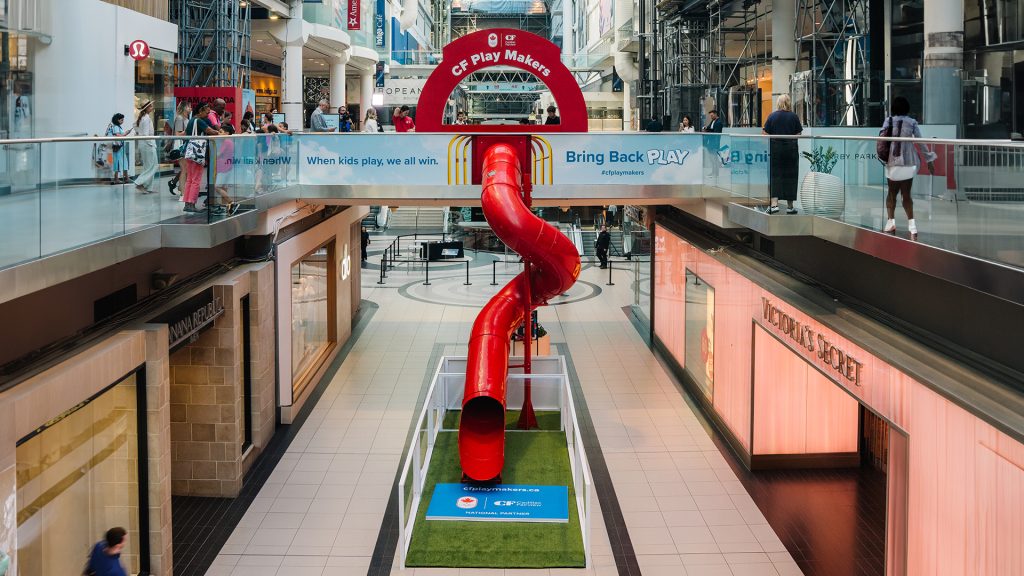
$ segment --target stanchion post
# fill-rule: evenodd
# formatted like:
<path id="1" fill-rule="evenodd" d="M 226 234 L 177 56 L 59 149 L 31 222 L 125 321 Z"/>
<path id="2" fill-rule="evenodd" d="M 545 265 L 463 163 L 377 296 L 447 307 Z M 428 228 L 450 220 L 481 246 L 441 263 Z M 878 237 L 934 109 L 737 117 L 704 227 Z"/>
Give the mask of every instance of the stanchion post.
<path id="1" fill-rule="evenodd" d="M 495 261 L 492 261 L 492 281 L 490 285 L 495 286 L 497 285 L 496 278 L 496 268 L 497 260 L 493 260 Z"/>
<path id="2" fill-rule="evenodd" d="M 609 258 L 608 263 L 608 273 L 609 277 L 608 280 L 607 285 L 612 286 L 615 284 L 612 281 L 612 262 Z"/>
<path id="3" fill-rule="evenodd" d="M 423 284 L 424 285 L 430 285 L 429 278 L 429 258 L 425 260 L 425 280 Z"/>
<path id="4" fill-rule="evenodd" d="M 466 280 L 464 284 L 464 285 L 468 286 L 471 285 L 470 278 L 470 262 L 468 259 L 465 261 L 466 267 Z"/>

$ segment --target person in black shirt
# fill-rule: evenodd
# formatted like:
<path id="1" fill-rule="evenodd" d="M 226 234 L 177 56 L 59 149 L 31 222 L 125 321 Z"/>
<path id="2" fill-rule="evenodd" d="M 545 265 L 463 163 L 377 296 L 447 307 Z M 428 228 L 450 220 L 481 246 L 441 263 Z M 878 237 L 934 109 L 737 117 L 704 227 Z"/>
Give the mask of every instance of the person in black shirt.
<path id="1" fill-rule="evenodd" d="M 547 116 L 544 123 L 546 125 L 560 125 L 560 117 L 556 115 L 556 107 L 553 105 L 551 105 L 546 108 Z"/>
<path id="2" fill-rule="evenodd" d="M 611 239 L 610 235 L 605 226 L 602 226 L 595 243 L 596 253 L 601 263 L 599 268 L 603 269 L 607 268 L 608 260 L 608 255 Z"/>
<path id="3" fill-rule="evenodd" d="M 367 259 L 367 248 L 370 243 L 370 238 L 368 232 L 364 226 L 361 230 L 361 260 L 365 262 Z"/>
<path id="4" fill-rule="evenodd" d="M 799 166 L 798 142 L 794 139 L 770 139 L 770 205 L 765 212 L 769 214 L 777 214 L 780 209 L 778 204 L 779 198 L 787 201 L 787 214 L 797 214 L 793 204 L 797 197 L 797 185 Z M 764 124 L 762 133 L 768 135 L 798 135 L 802 133 L 802 125 L 796 114 L 792 112 L 791 100 L 789 94 L 781 94 L 777 100 L 777 109 L 769 115 Z"/>

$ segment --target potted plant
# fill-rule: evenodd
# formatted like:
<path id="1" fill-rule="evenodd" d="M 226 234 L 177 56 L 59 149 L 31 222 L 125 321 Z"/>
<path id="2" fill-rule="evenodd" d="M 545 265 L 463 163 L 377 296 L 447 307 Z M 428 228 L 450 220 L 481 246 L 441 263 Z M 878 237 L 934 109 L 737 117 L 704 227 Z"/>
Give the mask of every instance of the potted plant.
<path id="1" fill-rule="evenodd" d="M 803 178 L 801 184 L 801 204 L 805 213 L 809 214 L 834 218 L 841 216 L 845 208 L 844 186 L 842 180 L 831 173 L 840 158 L 832 146 L 817 146 L 811 152 L 805 151 L 801 154 L 810 164 L 810 170 Z"/>

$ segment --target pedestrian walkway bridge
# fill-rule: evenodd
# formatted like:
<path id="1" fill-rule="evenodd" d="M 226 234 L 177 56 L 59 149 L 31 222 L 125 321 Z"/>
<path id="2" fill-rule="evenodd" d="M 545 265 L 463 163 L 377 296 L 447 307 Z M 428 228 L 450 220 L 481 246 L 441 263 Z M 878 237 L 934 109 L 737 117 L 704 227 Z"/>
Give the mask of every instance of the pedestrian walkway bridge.
<path id="1" fill-rule="evenodd" d="M 535 205 L 672 204 L 725 229 L 747 229 L 767 237 L 813 236 L 1017 302 L 1024 301 L 1017 287 L 1024 262 L 1024 145 L 1004 141 L 926 140 L 938 154 L 934 175 L 923 171 L 915 178 L 913 197 L 920 237 L 910 242 L 902 209 L 897 206 L 897 235 L 880 234 L 886 218 L 884 169 L 875 156 L 875 137 L 810 136 L 796 138 L 800 149 L 798 215 L 768 215 L 759 209 L 768 205 L 772 166 L 769 154 L 769 137 L 753 134 L 613 133 L 517 135 L 530 158 L 523 169 L 532 184 Z M 229 207 L 185 215 L 166 186 L 173 167 L 167 162 L 150 194 L 132 184 L 109 184 L 109 137 L 5 141 L 0 156 L 0 283 L 6 300 L 159 248 L 208 248 L 256 231 L 264 235 L 275 228 L 269 209 L 287 203 L 359 205 L 421 205 L 466 206 L 479 204 L 479 174 L 474 174 L 472 158 L 487 139 L 487 134 L 302 134 L 248 135 L 212 138 L 207 183 L 210 205 Z M 156 137 L 158 150 L 169 151 L 172 140 Z M 125 138 L 132 153 L 144 138 Z"/>

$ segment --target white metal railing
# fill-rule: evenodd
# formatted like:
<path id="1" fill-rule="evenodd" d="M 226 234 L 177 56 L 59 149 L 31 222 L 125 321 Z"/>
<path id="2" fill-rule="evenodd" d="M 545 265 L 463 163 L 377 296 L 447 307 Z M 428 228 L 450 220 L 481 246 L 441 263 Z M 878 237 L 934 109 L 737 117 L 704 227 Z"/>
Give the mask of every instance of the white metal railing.
<path id="1" fill-rule="evenodd" d="M 399 486 L 399 522 L 400 532 L 399 549 L 402 566 L 405 565 L 437 435 L 440 431 L 454 431 L 443 427 L 445 416 L 449 410 L 461 410 L 465 383 L 466 357 L 447 356 L 441 359 L 427 393 L 426 399 L 416 423 L 416 430 L 403 465 Z M 591 519 L 593 486 L 591 474 L 579 428 L 565 361 L 561 356 L 533 357 L 533 373 L 525 375 L 520 368 L 510 368 L 507 384 L 506 405 L 516 407 L 522 404 L 526 380 L 530 380 L 532 387 L 531 396 L 536 410 L 545 411 L 559 410 L 560 416 L 560 428 L 565 434 L 584 549 L 586 566 L 591 567 Z M 522 364 L 522 357 L 511 357 L 510 365 Z M 520 433 L 513 429 L 505 433 Z"/>

